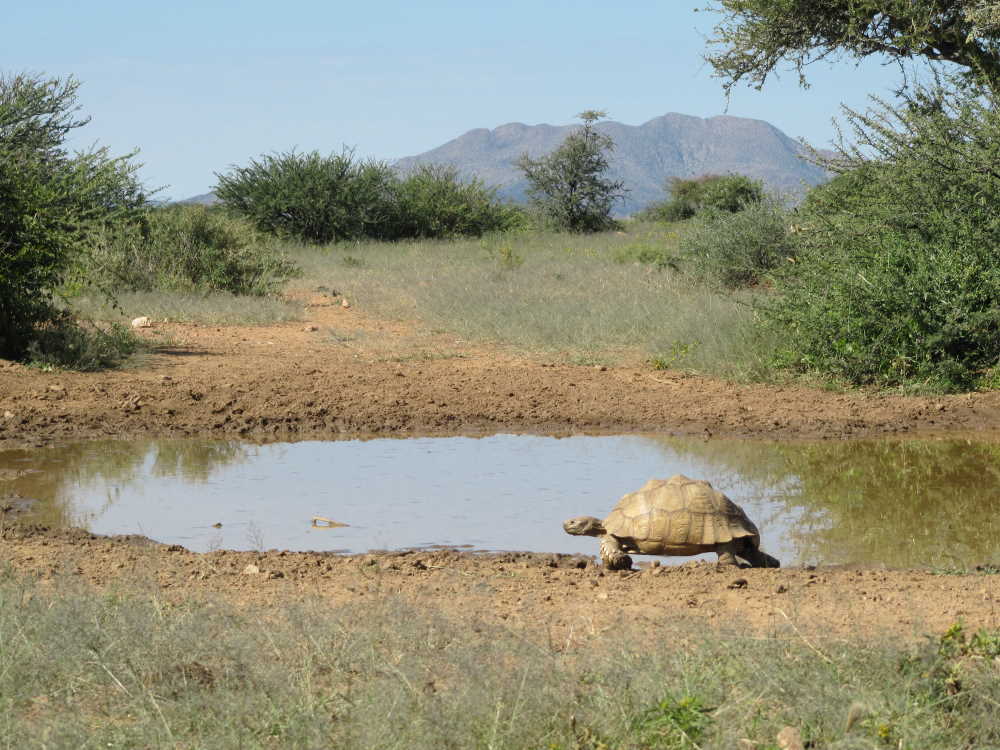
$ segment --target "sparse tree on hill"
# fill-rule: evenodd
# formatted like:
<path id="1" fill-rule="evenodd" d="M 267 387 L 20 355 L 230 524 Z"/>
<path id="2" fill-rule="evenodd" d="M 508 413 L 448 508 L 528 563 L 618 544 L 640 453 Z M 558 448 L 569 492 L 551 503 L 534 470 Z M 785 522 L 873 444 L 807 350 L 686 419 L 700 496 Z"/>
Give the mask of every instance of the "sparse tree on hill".
<path id="1" fill-rule="evenodd" d="M 578 232 L 594 232 L 612 228 L 617 225 L 611 214 L 612 205 L 625 194 L 624 183 L 607 179 L 605 175 L 609 167 L 607 153 L 613 150 L 614 144 L 610 136 L 597 132 L 593 124 L 607 115 L 604 111 L 586 110 L 579 115 L 584 125 L 569 135 L 555 151 L 538 159 L 532 159 L 525 153 L 519 158 L 518 165 L 529 181 L 528 196 L 557 227 Z"/>

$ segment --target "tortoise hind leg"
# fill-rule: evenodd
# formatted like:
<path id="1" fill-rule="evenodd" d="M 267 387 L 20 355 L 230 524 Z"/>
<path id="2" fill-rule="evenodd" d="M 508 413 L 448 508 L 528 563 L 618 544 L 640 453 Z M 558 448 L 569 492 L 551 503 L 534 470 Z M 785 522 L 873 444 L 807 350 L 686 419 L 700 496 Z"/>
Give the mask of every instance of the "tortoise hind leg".
<path id="1" fill-rule="evenodd" d="M 780 562 L 779 560 L 755 547 L 749 539 L 745 539 L 742 549 L 737 553 L 753 567 L 770 568 L 780 568 Z"/>

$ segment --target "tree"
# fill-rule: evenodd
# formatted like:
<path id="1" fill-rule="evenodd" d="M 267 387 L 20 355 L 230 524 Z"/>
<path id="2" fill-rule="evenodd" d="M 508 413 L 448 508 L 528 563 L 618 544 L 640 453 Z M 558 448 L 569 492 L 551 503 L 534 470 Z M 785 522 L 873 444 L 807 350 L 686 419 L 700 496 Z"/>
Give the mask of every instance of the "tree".
<path id="1" fill-rule="evenodd" d="M 104 147 L 70 155 L 63 144 L 70 131 L 86 125 L 90 118 L 77 119 L 76 95 L 79 84 L 74 78 L 61 79 L 22 74 L 0 77 L 0 356 L 22 357 L 38 334 L 39 327 L 60 317 L 53 300 L 58 289 L 81 263 L 99 234 L 112 225 L 138 219 L 147 198 L 135 174 L 140 165 L 131 161 L 133 154 L 112 158 Z"/>
<path id="2" fill-rule="evenodd" d="M 604 176 L 610 166 L 605 152 L 613 151 L 614 144 L 610 136 L 597 132 L 593 124 L 607 115 L 604 111 L 588 110 L 577 116 L 584 122 L 583 126 L 569 135 L 555 151 L 536 160 L 524 153 L 517 162 L 529 182 L 528 195 L 532 202 L 560 228 L 578 232 L 593 232 L 613 228 L 617 224 L 610 214 L 613 203 L 625 195 L 624 182 L 608 180 Z"/>
<path id="3" fill-rule="evenodd" d="M 1000 3 L 981 0 L 716 0 L 707 10 L 722 12 L 723 18 L 716 26 L 709 43 L 718 50 L 705 56 L 719 78 L 724 79 L 727 92 L 742 80 L 760 89 L 782 60 L 792 64 L 803 86 L 807 85 L 804 69 L 806 65 L 838 54 L 860 59 L 879 54 L 897 62 L 919 58 L 953 63 L 966 69 L 967 79 L 1000 92 Z"/>

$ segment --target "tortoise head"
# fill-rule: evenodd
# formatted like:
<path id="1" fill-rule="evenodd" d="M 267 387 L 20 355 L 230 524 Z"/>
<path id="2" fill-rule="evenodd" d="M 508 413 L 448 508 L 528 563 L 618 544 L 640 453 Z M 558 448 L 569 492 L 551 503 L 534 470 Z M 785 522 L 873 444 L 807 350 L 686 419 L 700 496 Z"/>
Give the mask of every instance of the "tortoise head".
<path id="1" fill-rule="evenodd" d="M 601 521 L 595 517 L 587 516 L 570 518 L 563 523 L 563 527 L 566 533 L 573 535 L 600 536 L 604 535 L 606 532 Z"/>

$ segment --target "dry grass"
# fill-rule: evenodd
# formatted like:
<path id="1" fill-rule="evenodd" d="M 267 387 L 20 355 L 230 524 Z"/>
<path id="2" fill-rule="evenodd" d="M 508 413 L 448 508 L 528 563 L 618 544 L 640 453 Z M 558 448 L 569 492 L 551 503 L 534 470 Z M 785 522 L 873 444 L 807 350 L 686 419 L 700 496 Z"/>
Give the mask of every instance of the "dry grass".
<path id="1" fill-rule="evenodd" d="M 285 287 L 291 295 L 320 288 L 342 292 L 359 308 L 387 318 L 417 323 L 424 333 L 448 333 L 468 341 L 500 344 L 574 363 L 595 364 L 650 362 L 656 366 L 705 372 L 737 379 L 758 379 L 769 376 L 770 342 L 760 339 L 751 305 L 754 292 L 722 292 L 697 284 L 669 267 L 659 267 L 649 260 L 678 254 L 678 233 L 658 225 L 632 223 L 623 231 L 586 235 L 531 231 L 452 241 L 435 241 L 343 243 L 322 248 L 287 245 L 284 249 L 305 273 Z M 117 310 L 96 294 L 73 299 L 72 310 L 86 318 L 122 322 L 143 315 L 158 319 L 220 324 L 267 324 L 301 318 L 301 306 L 276 297 L 237 296 L 220 292 L 205 294 L 158 291 L 120 293 Z M 397 351 L 387 358 L 407 356 Z"/>
<path id="2" fill-rule="evenodd" d="M 535 748 L 734 748 L 742 738 L 773 750 L 777 733 L 787 724 L 796 727 L 814 748 L 987 748 L 1000 743 L 998 655 L 1000 640 L 995 632 L 972 639 L 957 629 L 909 653 L 893 645 L 805 641 L 794 633 L 762 639 L 733 634 L 708 634 L 665 616 L 660 624 L 592 635 L 576 647 L 467 619 L 459 622 L 380 594 L 377 578 L 359 573 L 359 584 L 370 588 L 369 603 L 335 610 L 308 602 L 250 611 L 213 599 L 165 600 L 157 588 L 135 585 L 102 595 L 67 580 L 43 585 L 0 572 L 0 735 L 3 747 L 165 747 Z"/>
<path id="3" fill-rule="evenodd" d="M 331 288 L 346 295 L 361 308 L 390 318 L 417 321 L 430 330 L 451 333 L 470 341 L 487 341 L 557 356 L 571 362 L 611 364 L 645 359 L 663 367 L 685 368 L 740 378 L 759 377 L 766 372 L 770 345 L 757 336 L 748 292 L 720 293 L 692 283 L 677 272 L 638 260 L 672 254 L 679 240 L 669 229 L 637 223 L 624 232 L 583 235 L 532 232 L 492 236 L 475 240 L 343 244 L 320 249 L 298 248 L 289 252 L 304 267 L 304 277 L 292 283 L 291 289 Z"/>

